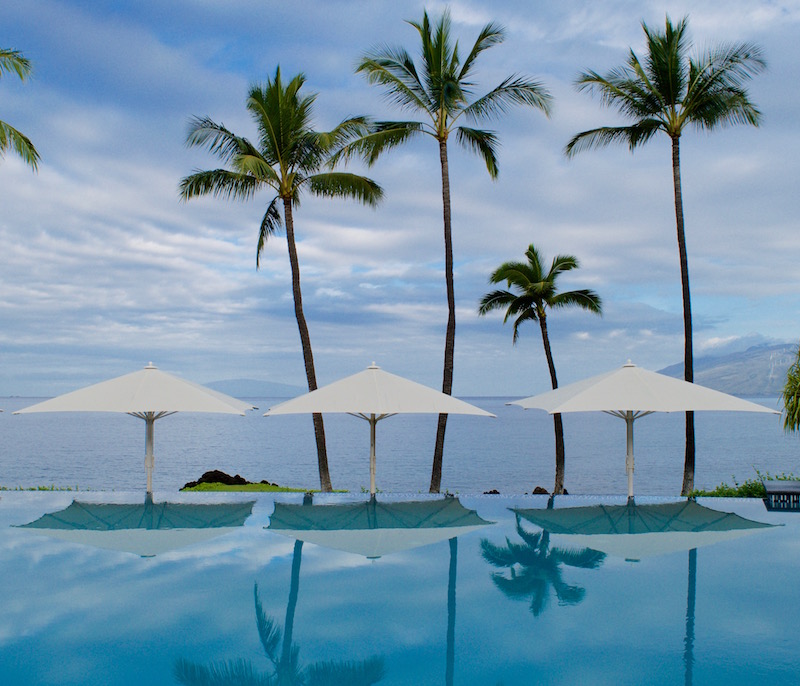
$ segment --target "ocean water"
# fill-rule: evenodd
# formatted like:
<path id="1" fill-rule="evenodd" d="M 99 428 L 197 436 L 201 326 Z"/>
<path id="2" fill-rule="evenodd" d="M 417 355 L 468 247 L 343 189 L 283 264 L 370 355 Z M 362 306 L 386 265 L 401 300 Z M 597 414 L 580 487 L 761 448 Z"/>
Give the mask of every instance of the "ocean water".
<path id="1" fill-rule="evenodd" d="M 34 398 L 2 398 L 0 418 L 0 485 L 8 488 L 52 485 L 89 490 L 144 490 L 144 455 L 145 426 L 142 420 L 125 415 L 98 413 L 52 413 L 13 415 L 13 411 L 40 401 Z M 219 469 L 255 481 L 266 480 L 288 486 L 313 489 L 319 486 L 312 418 L 305 415 L 263 417 L 263 412 L 283 399 L 258 398 L 251 401 L 260 408 L 244 417 L 207 414 L 178 414 L 156 421 L 154 492 L 174 492 L 209 469 Z M 448 422 L 441 489 L 456 494 L 477 494 L 494 489 L 505 494 L 530 492 L 536 485 L 552 490 L 554 475 L 553 419 L 543 412 L 505 405 L 514 398 L 479 397 L 466 400 L 497 415 L 497 419 L 453 415 Z M 757 472 L 800 474 L 800 437 L 783 433 L 780 416 L 739 413 L 696 413 L 696 487 L 707 488 L 755 477 Z M 627 493 L 625 466 L 625 422 L 600 412 L 563 415 L 566 451 L 566 487 L 570 494 L 618 495 Z M 431 415 L 398 415 L 377 423 L 377 484 L 379 491 L 410 494 L 428 492 L 437 418 Z M 683 470 L 684 414 L 652 414 L 635 422 L 635 493 L 670 497 L 680 492 Z M 333 488 L 358 492 L 369 487 L 369 428 L 367 422 L 348 415 L 324 415 Z M 776 398 L 752 399 L 770 407 L 778 407 Z"/>

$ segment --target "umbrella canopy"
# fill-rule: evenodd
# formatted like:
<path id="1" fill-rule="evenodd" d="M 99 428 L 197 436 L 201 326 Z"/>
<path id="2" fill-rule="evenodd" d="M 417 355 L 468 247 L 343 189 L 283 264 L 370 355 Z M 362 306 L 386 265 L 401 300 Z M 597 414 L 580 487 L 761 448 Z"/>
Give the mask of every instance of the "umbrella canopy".
<path id="1" fill-rule="evenodd" d="M 493 417 L 496 416 L 477 407 L 430 388 L 384 371 L 374 364 L 363 371 L 271 408 L 264 415 L 308 413 L 345 413 L 367 420 L 371 428 L 370 473 L 370 493 L 375 494 L 375 428 L 378 421 L 399 413 L 465 414 Z"/>
<path id="2" fill-rule="evenodd" d="M 779 414 L 776 410 L 701 386 L 640 368 L 629 362 L 621 368 L 534 396 L 509 403 L 528 409 L 535 408 L 545 410 L 550 414 L 576 412 L 601 411 L 625 419 L 627 427 L 627 451 L 626 468 L 628 476 L 628 497 L 633 498 L 633 423 L 636 419 L 655 412 L 700 411 L 734 411 Z"/>
<path id="3" fill-rule="evenodd" d="M 151 363 L 142 370 L 86 387 L 19 410 L 13 414 L 41 412 L 112 412 L 125 413 L 146 420 L 146 444 L 145 465 L 147 477 L 147 492 L 152 493 L 152 471 L 154 466 L 153 445 L 153 425 L 156 420 L 178 412 L 206 412 L 244 415 L 246 410 L 255 409 L 253 405 L 208 388 L 163 372 Z"/>
<path id="4" fill-rule="evenodd" d="M 49 537 L 105 549 L 129 552 L 145 557 L 149 557 L 220 536 L 241 527 L 250 515 L 255 501 L 212 504 L 154 502 L 148 493 L 143 503 L 124 504 L 73 502 L 64 510 L 46 514 L 34 521 L 19 527 L 33 530 Z"/>
<path id="5" fill-rule="evenodd" d="M 292 504 L 276 503 L 268 529 L 277 533 L 322 546 L 374 558 L 450 539 L 492 524 L 479 516 L 475 511 L 463 507 L 456 497 L 433 500 L 400 502 L 381 502 L 372 496 L 367 502 L 328 505 Z"/>
<path id="6" fill-rule="evenodd" d="M 589 548 L 631 560 L 638 560 L 645 557 L 687 550 L 728 540 L 772 527 L 772 525 L 747 519 L 733 513 L 722 512 L 702 506 L 691 500 L 670 503 L 638 505 L 634 503 L 613 506 L 603 505 L 549 509 L 514 509 L 515 514 L 552 534 L 568 536 L 572 545 Z"/>

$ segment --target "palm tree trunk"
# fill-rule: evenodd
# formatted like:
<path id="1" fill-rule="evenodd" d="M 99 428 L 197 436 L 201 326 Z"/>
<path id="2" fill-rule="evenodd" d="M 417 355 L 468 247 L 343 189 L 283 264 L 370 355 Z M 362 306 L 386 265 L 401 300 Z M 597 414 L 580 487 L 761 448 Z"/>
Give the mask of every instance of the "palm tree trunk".
<path id="1" fill-rule="evenodd" d="M 284 214 L 288 248 L 292 277 L 292 286 L 296 319 L 299 331 L 309 391 L 317 390 L 317 385 L 309 332 L 303 311 L 299 267 L 293 227 L 293 218 L 290 198 L 284 198 Z M 315 413 L 313 419 L 318 459 L 318 464 L 321 492 L 332 492 L 332 487 L 328 465 L 323 419 L 321 414 Z"/>
<path id="2" fill-rule="evenodd" d="M 287 684 L 294 683 L 291 670 L 292 662 L 293 626 L 299 590 L 299 581 L 302 553 L 303 541 L 297 539 L 294 544 L 292 563 L 290 589 L 285 618 L 282 651 L 280 662 L 279 679 L 280 684 Z"/>
<path id="3" fill-rule="evenodd" d="M 561 414 L 557 413 L 553 415 L 555 438 L 556 468 L 554 489 L 552 494 L 557 495 L 562 494 L 564 489 L 565 459 L 563 428 Z M 548 335 L 545 312 L 539 312 L 539 320 L 543 343 L 551 379 L 552 389 L 558 388 L 557 378 Z"/>
<path id="4" fill-rule="evenodd" d="M 445 272 L 448 307 L 448 317 L 444 355 L 442 392 L 448 395 L 452 394 L 455 332 L 455 308 L 451 222 L 449 172 L 446 139 L 441 139 L 439 144 L 442 180 L 442 190 L 445 254 Z M 430 486 L 430 493 L 439 493 L 441 484 L 444 441 L 448 414 L 440 414 L 438 423 Z"/>
<path id="5" fill-rule="evenodd" d="M 675 135 L 672 139 L 672 158 L 674 189 L 677 235 L 680 261 L 685 339 L 684 358 L 685 380 L 693 383 L 693 354 L 691 306 L 687 254 L 685 238 L 680 169 L 679 137 Z M 682 495 L 687 495 L 694 489 L 695 457 L 694 412 L 686 412 L 686 428 L 685 433 L 686 441 L 683 483 L 681 491 Z"/>

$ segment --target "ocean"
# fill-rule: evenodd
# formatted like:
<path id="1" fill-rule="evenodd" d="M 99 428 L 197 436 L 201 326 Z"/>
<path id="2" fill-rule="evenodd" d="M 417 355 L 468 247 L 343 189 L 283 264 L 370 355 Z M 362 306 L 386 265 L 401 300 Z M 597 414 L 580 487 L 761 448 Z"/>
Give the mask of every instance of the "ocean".
<path id="1" fill-rule="evenodd" d="M 13 415 L 13 411 L 34 404 L 41 398 L 0 398 L 0 485 L 7 488 L 49 486 L 88 490 L 145 490 L 144 453 L 145 427 L 143 420 L 125 415 L 98 413 L 52 413 Z M 260 408 L 243 417 L 207 414 L 176 414 L 155 422 L 154 492 L 173 492 L 212 469 L 298 488 L 319 488 L 319 481 L 311 415 L 263 416 L 263 412 L 283 399 L 259 398 L 250 400 Z M 441 490 L 456 494 L 474 494 L 494 490 L 507 495 L 529 492 L 538 485 L 551 491 L 554 479 L 554 443 L 552 418 L 544 412 L 505 405 L 515 398 L 479 397 L 464 399 L 498 416 L 492 418 L 453 415 L 448 420 Z M 710 412 L 696 414 L 696 487 L 706 488 L 756 477 L 756 472 L 800 474 L 800 436 L 784 433 L 779 415 Z M 563 415 L 566 456 L 566 487 L 570 494 L 626 495 L 625 422 L 600 412 Z M 379 491 L 408 494 L 428 492 L 437 418 L 433 415 L 397 415 L 377 423 L 377 486 Z M 680 493 L 683 472 L 684 414 L 652 414 L 635 421 L 635 492 L 642 495 L 673 496 Z M 358 492 L 369 488 L 369 427 L 366 421 L 346 415 L 324 415 L 330 471 L 334 488 Z M 754 398 L 755 402 L 778 408 L 777 398 Z"/>

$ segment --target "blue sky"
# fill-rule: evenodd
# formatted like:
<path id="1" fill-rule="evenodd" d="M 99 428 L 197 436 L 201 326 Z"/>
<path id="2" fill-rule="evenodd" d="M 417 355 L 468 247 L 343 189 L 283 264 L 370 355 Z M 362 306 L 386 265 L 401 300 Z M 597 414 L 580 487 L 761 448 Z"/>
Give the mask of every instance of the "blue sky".
<path id="1" fill-rule="evenodd" d="M 0 118 L 28 134 L 43 158 L 37 175 L 11 154 L 0 160 L 0 395 L 51 395 L 136 369 L 149 362 L 201 383 L 243 377 L 300 385 L 305 383 L 284 236 L 271 238 L 258 272 L 254 267 L 257 231 L 268 193 L 244 204 L 206 198 L 180 203 L 177 183 L 194 169 L 217 167 L 217 159 L 184 145 L 189 117 L 204 114 L 245 136 L 254 132 L 243 105 L 249 85 L 272 74 L 279 63 L 285 75 L 305 72 L 308 92 L 317 92 L 316 127 L 329 128 L 348 115 L 402 118 L 352 67 L 361 53 L 378 44 L 402 45 L 416 53 L 416 32 L 403 21 L 441 12 L 444 3 L 231 0 L 105 2 L 8 0 L 0 5 L 0 45 L 21 50 L 34 64 L 34 77 L 24 84 L 7 75 L 0 82 Z M 482 55 L 476 79 L 484 92 L 515 71 L 542 80 L 555 97 L 551 119 L 534 110 L 517 110 L 493 124 L 502 142 L 499 180 L 492 182 L 479 159 L 451 146 L 457 328 L 454 392 L 460 395 L 525 395 L 547 389 L 549 382 L 538 327 L 529 326 L 515 347 L 499 315 L 479 318 L 475 310 L 492 270 L 503 261 L 520 258 L 531 241 L 546 255 L 574 253 L 582 265 L 562 286 L 594 288 L 604 299 L 604 317 L 578 312 L 554 312 L 548 323 L 561 384 L 615 367 L 630 359 L 654 370 L 682 360 L 683 331 L 668 138 L 657 138 L 633 155 L 623 148 L 587 152 L 567 161 L 562 147 L 576 132 L 619 120 L 572 84 L 580 69 L 607 70 L 624 62 L 629 47 L 642 52 L 641 20 L 654 25 L 686 15 L 697 47 L 724 41 L 753 41 L 762 46 L 770 68 L 751 82 L 750 94 L 765 116 L 762 126 L 725 128 L 710 135 L 689 130 L 682 140 L 684 199 L 697 355 L 745 348 L 752 343 L 797 340 L 800 288 L 797 180 L 800 176 L 798 2 L 594 2 L 532 3 L 523 0 L 498 3 L 450 2 L 456 35 L 469 46 L 484 23 L 495 20 L 507 28 L 506 41 Z M 438 156 L 434 143 L 427 139 L 387 156 L 367 172 L 385 188 L 386 200 L 376 211 L 343 201 L 304 199 L 295 217 L 305 305 L 320 384 L 354 373 L 371 363 L 434 387 L 440 385 L 446 313 Z"/>

